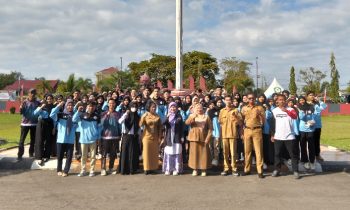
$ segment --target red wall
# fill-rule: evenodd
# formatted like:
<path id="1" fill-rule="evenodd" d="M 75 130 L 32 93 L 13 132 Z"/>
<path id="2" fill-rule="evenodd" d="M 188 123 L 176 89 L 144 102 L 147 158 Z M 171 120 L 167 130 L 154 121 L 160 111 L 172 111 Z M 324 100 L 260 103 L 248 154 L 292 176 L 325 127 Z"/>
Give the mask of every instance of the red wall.
<path id="1" fill-rule="evenodd" d="M 330 109 L 330 104 L 326 104 L 328 105 L 326 109 L 322 112 L 322 116 L 335 115 L 350 115 L 350 104 L 332 104 L 332 106 L 339 106 L 337 110 L 335 111 L 333 110 L 332 112 Z"/>
<path id="2" fill-rule="evenodd" d="M 10 108 L 13 107 L 17 108 L 16 109 L 16 113 L 19 113 L 20 102 L 18 101 L 8 101 L 6 102 L 6 106 L 5 110 L 0 110 L 2 112 L 10 113 L 8 112 L 10 112 Z"/>

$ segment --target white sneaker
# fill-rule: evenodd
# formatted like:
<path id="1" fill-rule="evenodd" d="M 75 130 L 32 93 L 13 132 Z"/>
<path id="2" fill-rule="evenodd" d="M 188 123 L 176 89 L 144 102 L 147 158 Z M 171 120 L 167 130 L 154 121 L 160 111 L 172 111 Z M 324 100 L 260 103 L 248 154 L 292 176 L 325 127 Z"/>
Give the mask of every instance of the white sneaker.
<path id="1" fill-rule="evenodd" d="M 264 162 L 263 167 L 263 169 L 266 170 L 267 168 L 267 166 Z"/>
<path id="2" fill-rule="evenodd" d="M 253 156 L 252 161 L 252 165 L 256 165 L 256 160 Z"/>
<path id="3" fill-rule="evenodd" d="M 169 176 L 170 174 L 169 170 L 168 172 L 167 170 L 165 173 L 165 176 Z"/>
<path id="4" fill-rule="evenodd" d="M 214 166 L 218 166 L 218 160 L 213 159 L 212 162 L 213 167 Z"/>
<path id="5" fill-rule="evenodd" d="M 289 158 L 287 162 L 288 166 L 292 166 L 292 160 L 290 159 Z"/>
<path id="6" fill-rule="evenodd" d="M 87 175 L 88 174 L 84 171 L 82 171 L 76 176 L 81 177 L 83 177 Z"/>
<path id="7" fill-rule="evenodd" d="M 177 171 L 173 171 L 173 176 L 178 176 L 179 175 Z"/>
<path id="8" fill-rule="evenodd" d="M 106 170 L 101 170 L 101 176 L 106 176 L 107 175 Z"/>
<path id="9" fill-rule="evenodd" d="M 316 169 L 315 163 L 310 163 L 310 166 L 311 170 L 315 170 L 315 167 Z"/>
<path id="10" fill-rule="evenodd" d="M 193 170 L 192 176 L 198 176 L 198 171 L 197 170 Z"/>
<path id="11" fill-rule="evenodd" d="M 207 175 L 205 171 L 204 170 L 201 174 L 202 177 L 206 177 Z"/>
<path id="12" fill-rule="evenodd" d="M 308 170 L 310 170 L 311 167 L 309 162 L 305 162 L 307 163 L 304 163 L 304 168 Z"/>
<path id="13" fill-rule="evenodd" d="M 94 177 L 95 175 L 95 174 L 92 170 L 89 174 L 89 177 Z"/>

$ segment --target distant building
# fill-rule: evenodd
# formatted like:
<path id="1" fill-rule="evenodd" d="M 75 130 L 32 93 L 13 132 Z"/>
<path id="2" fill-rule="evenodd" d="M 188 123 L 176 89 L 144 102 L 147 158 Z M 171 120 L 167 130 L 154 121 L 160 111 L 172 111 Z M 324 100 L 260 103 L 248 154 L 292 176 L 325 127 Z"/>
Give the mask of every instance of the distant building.
<path id="1" fill-rule="evenodd" d="M 110 67 L 105 69 L 104 69 L 95 73 L 97 82 L 95 83 L 97 84 L 102 80 L 109 77 L 114 74 L 118 72 L 119 70 L 118 68 L 114 67 Z"/>
<path id="2" fill-rule="evenodd" d="M 11 91 L 16 91 L 16 92 L 18 96 L 21 90 L 22 92 L 21 88 L 23 88 L 23 94 L 26 95 L 31 88 L 37 88 L 37 85 L 41 83 L 42 80 L 16 80 L 14 83 L 5 87 L 4 90 Z M 49 82 L 51 87 L 52 87 L 54 93 L 56 91 L 59 81 L 60 80 L 45 80 Z"/>

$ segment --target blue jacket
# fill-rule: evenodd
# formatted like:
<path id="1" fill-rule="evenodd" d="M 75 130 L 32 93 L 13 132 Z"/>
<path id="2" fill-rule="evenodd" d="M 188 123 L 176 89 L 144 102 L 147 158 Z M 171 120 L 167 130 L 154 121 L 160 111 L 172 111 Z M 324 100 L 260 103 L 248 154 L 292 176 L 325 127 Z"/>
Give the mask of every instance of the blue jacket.
<path id="1" fill-rule="evenodd" d="M 122 115 L 118 112 L 115 112 L 108 114 L 108 111 L 101 113 L 101 127 L 102 131 L 101 134 L 102 139 L 106 139 L 107 140 L 112 139 L 116 139 L 121 136 L 121 127 L 118 121 L 121 116 Z"/>
<path id="2" fill-rule="evenodd" d="M 38 101 L 34 100 L 35 101 L 29 101 L 27 100 L 23 102 L 22 107 L 20 110 L 20 112 L 22 115 L 21 126 L 36 126 L 36 125 L 38 121 L 38 114 L 36 113 L 34 113 L 40 103 Z"/>
<path id="3" fill-rule="evenodd" d="M 315 127 L 318 128 L 322 128 L 322 124 L 321 115 L 322 111 L 326 109 L 327 108 L 327 104 L 323 103 L 325 102 L 320 101 L 319 104 L 315 104 L 314 109 L 315 107 L 315 120 L 316 122 Z"/>
<path id="4" fill-rule="evenodd" d="M 299 131 L 302 132 L 313 132 L 315 129 L 315 124 L 311 126 L 308 125 L 307 122 L 312 120 L 315 121 L 315 113 L 305 113 L 304 111 L 300 110 L 299 113 L 299 120 L 300 118 L 299 127 Z"/>
<path id="5" fill-rule="evenodd" d="M 100 121 L 100 117 L 95 113 L 94 113 L 90 115 L 87 113 L 80 112 L 76 112 L 73 117 L 73 122 L 78 123 L 78 127 L 80 130 L 80 137 L 79 142 L 82 144 L 88 144 L 95 143 L 101 137 L 100 133 L 101 133 Z"/>
<path id="6" fill-rule="evenodd" d="M 62 112 L 60 112 L 60 107 L 58 106 L 54 108 L 53 108 L 50 114 L 50 119 L 51 117 L 55 123 L 56 121 L 57 127 L 57 143 L 63 143 L 74 144 L 75 136 L 75 132 L 77 125 L 76 123 L 73 123 L 71 128 L 69 131 L 67 128 L 67 122 L 68 118 L 73 118 L 73 114 L 75 113 L 66 114 Z"/>
<path id="7" fill-rule="evenodd" d="M 271 121 L 273 117 L 273 116 L 272 112 L 268 109 L 266 109 L 265 114 L 265 121 L 263 127 L 263 134 L 270 134 Z"/>

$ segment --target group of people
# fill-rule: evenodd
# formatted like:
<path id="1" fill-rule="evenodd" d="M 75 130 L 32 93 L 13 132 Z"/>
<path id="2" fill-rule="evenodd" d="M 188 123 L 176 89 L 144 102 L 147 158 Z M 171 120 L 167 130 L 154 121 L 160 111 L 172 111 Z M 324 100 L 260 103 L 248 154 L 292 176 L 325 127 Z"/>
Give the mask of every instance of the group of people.
<path id="1" fill-rule="evenodd" d="M 43 165 L 52 157 L 57 156 L 57 174 L 64 177 L 68 175 L 73 157 L 81 161 L 81 169 L 78 176 L 95 176 L 96 157 L 101 156 L 101 175 L 114 174 L 134 174 L 140 172 L 140 159 L 142 159 L 143 170 L 146 175 L 156 173 L 162 160 L 162 172 L 166 175 L 178 175 L 183 173 L 185 163 L 193 170 L 192 176 L 205 176 L 212 165 L 217 167 L 222 160 L 224 166 L 221 175 L 243 176 L 251 174 L 251 166 L 254 158 L 259 179 L 263 177 L 268 165 L 274 165 L 273 177 L 280 176 L 283 161 L 291 163 L 295 178 L 300 179 L 298 167 L 300 161 L 307 170 L 315 170 L 315 159 L 322 161 L 320 154 L 321 113 L 327 106 L 311 92 L 299 97 L 291 95 L 286 90 L 281 93 L 277 93 L 268 98 L 263 94 L 256 96 L 252 93 L 241 96 L 239 93 L 227 94 L 220 86 L 206 95 L 200 89 L 182 98 L 172 97 L 170 90 L 145 87 L 139 90 L 118 90 L 109 92 L 82 94 L 78 90 L 68 96 L 46 94 L 40 102 L 37 98 L 35 89 L 31 89 L 19 109 L 22 115 L 20 140 L 18 150 L 18 161 L 22 160 L 24 152 L 24 143 L 26 136 L 30 131 L 30 142 L 29 155 L 35 158 L 39 165 Z M 238 169 L 240 160 L 244 163 L 243 170 Z M 119 154 L 118 168 L 113 167 Z M 86 163 L 90 157 L 90 167 L 88 171 Z M 64 169 L 62 165 L 65 156 L 66 160 Z"/>

